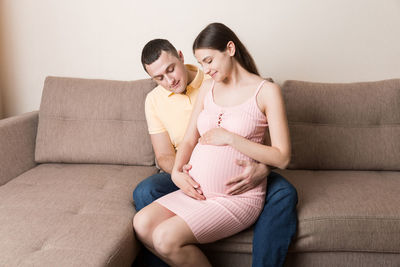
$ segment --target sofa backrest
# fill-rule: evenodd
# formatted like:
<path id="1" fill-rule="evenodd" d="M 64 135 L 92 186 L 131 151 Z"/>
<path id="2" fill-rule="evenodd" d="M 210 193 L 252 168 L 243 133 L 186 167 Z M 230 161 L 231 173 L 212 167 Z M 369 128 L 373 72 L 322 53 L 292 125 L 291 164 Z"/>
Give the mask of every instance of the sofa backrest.
<path id="1" fill-rule="evenodd" d="M 40 108 L 38 130 L 36 142 L 35 158 L 36 162 L 94 163 L 138 165 L 154 165 L 154 155 L 147 129 L 147 125 L 145 120 L 144 107 L 145 95 L 157 85 L 150 79 L 134 81 L 119 81 L 54 77 L 47 77 L 45 81 Z"/>
<path id="2" fill-rule="evenodd" d="M 298 81 L 287 81 L 283 84 L 282 89 L 286 106 L 292 144 L 292 158 L 288 169 L 332 169 L 355 170 L 400 170 L 400 79 L 393 79 L 381 81 L 341 84 L 317 83 Z"/>

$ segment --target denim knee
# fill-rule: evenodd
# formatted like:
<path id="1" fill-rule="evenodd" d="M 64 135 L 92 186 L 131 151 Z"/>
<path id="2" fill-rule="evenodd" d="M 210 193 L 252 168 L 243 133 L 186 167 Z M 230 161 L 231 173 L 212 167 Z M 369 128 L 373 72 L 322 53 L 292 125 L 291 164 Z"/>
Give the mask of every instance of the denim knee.
<path id="1" fill-rule="evenodd" d="M 146 193 L 148 189 L 148 188 L 144 182 L 145 180 L 142 181 L 142 182 L 137 185 L 133 192 L 133 202 L 134 200 L 136 210 L 138 211 L 140 210 L 149 204 L 148 201 L 147 199 L 146 201 Z"/>
<path id="2" fill-rule="evenodd" d="M 172 181 L 170 174 L 163 172 L 152 175 L 138 184 L 133 193 L 133 198 L 135 205 L 137 211 L 142 210 L 141 209 L 150 204 L 155 200 L 161 197 L 178 189 Z"/>
<path id="3" fill-rule="evenodd" d="M 279 174 L 274 172 L 270 172 L 272 173 L 268 176 L 267 189 L 267 197 L 266 201 L 276 200 L 281 201 L 279 200 L 284 200 L 295 205 L 298 203 L 298 197 L 296 188 L 283 177 Z"/>

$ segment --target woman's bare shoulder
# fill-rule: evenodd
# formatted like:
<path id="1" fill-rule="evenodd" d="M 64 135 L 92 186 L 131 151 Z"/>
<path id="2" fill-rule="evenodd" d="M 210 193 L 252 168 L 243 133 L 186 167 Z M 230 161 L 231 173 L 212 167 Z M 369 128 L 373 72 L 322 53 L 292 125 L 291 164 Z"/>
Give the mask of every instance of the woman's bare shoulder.
<path id="1" fill-rule="evenodd" d="M 277 84 L 266 80 L 264 83 L 257 96 L 257 100 L 260 105 L 260 106 L 263 111 L 267 111 L 270 108 L 274 107 L 278 104 L 279 105 L 282 103 L 283 99 L 280 86 Z"/>
<path id="2" fill-rule="evenodd" d="M 199 95 L 203 97 L 205 96 L 207 92 L 211 89 L 213 81 L 212 79 L 204 79 L 199 89 Z"/>
<path id="3" fill-rule="evenodd" d="M 266 80 L 265 81 L 261 89 L 260 90 L 260 94 L 267 96 L 267 95 L 271 95 L 280 94 L 281 90 L 280 86 L 277 84 L 273 82 Z"/>

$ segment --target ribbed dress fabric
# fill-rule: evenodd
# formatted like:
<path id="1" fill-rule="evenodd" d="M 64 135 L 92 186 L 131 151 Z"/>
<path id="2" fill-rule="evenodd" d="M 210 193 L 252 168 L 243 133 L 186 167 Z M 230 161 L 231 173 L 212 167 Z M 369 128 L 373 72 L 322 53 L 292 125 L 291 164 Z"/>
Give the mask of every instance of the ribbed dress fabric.
<path id="1" fill-rule="evenodd" d="M 155 201 L 183 219 L 190 228 L 199 243 L 209 243 L 230 236 L 247 228 L 255 222 L 264 206 L 266 186 L 266 181 L 253 189 L 239 195 L 227 195 L 226 191 L 230 187 L 225 185 L 227 181 L 243 173 L 243 167 L 236 164 L 236 159 L 254 161 L 252 159 L 230 146 L 203 145 L 198 142 L 193 151 L 189 163 L 193 166 L 189 173 L 200 185 L 206 200 L 197 200 L 190 197 L 178 190 Z M 200 136 L 212 128 L 220 127 L 244 137 L 254 142 L 261 143 L 266 129 L 268 125 L 266 117 L 259 109 L 256 100 L 257 94 L 265 81 L 263 80 L 259 85 L 252 97 L 241 104 L 230 107 L 223 107 L 216 104 L 213 98 L 214 83 L 204 99 L 204 108 L 198 116 L 197 126 Z"/>

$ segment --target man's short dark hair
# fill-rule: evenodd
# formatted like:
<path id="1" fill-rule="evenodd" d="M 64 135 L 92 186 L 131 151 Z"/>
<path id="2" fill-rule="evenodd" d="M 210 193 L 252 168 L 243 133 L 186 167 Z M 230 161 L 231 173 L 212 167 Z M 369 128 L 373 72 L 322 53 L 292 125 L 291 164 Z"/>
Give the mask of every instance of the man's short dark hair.
<path id="1" fill-rule="evenodd" d="M 179 58 L 178 53 L 176 49 L 168 40 L 164 39 L 154 39 L 150 41 L 144 46 L 144 47 L 142 51 L 141 61 L 144 69 L 147 72 L 145 65 L 149 65 L 156 61 L 160 56 L 162 51 L 168 52 L 169 53 L 178 58 Z"/>

